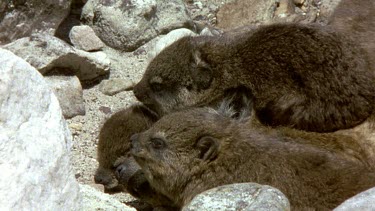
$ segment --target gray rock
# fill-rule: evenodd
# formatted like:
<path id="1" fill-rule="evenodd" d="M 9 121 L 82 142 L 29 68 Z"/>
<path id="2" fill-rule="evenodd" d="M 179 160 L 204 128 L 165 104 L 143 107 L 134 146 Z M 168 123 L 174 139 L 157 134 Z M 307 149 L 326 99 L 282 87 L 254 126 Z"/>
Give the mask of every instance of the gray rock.
<path id="1" fill-rule="evenodd" d="M 347 200 L 340 205 L 336 208 L 335 207 L 334 211 L 352 211 L 356 210 L 365 211 L 374 211 L 375 209 L 375 187 L 368 190 L 358 194 L 355 196 Z"/>
<path id="2" fill-rule="evenodd" d="M 81 210 L 95 210 L 116 211 L 136 211 L 136 209 L 129 207 L 122 203 L 112 196 L 98 191 L 94 188 L 88 185 L 80 185 L 81 192 L 83 196 L 83 209 Z"/>
<path id="3" fill-rule="evenodd" d="M 116 49 L 128 51 L 132 51 L 139 47 L 158 35 L 167 33 L 173 29 L 185 27 L 192 27 L 192 21 L 189 16 L 184 4 L 182 0 L 172 0 L 168 1 L 154 0 L 138 0 L 116 1 L 107 1 L 89 0 L 85 5 L 82 12 L 82 19 L 92 26 L 95 32 L 105 44 Z"/>
<path id="4" fill-rule="evenodd" d="M 76 48 L 81 50 L 88 51 L 96 51 L 101 49 L 104 47 L 104 43 L 98 38 L 93 30 L 90 26 L 84 25 L 80 25 L 82 26 L 74 26 L 71 30 L 69 36 L 72 43 Z"/>
<path id="5" fill-rule="evenodd" d="M 150 51 L 148 54 L 148 56 L 149 60 L 153 59 L 156 55 L 160 53 L 162 50 L 183 37 L 190 36 L 195 36 L 196 34 L 190 30 L 185 28 L 180 28 L 182 29 L 177 29 L 170 32 L 167 35 L 161 36 L 159 40 L 152 46 Z"/>
<path id="6" fill-rule="evenodd" d="M 208 190 L 194 197 L 190 203 L 182 208 L 182 211 L 196 211 L 194 210 L 207 211 L 213 210 L 220 211 L 246 211 L 255 210 L 260 211 L 281 210 L 285 211 L 290 209 L 289 201 L 283 193 L 277 189 L 266 185 L 260 185 L 256 183 L 236 183 L 238 184 L 233 184 L 221 186 Z"/>
<path id="7" fill-rule="evenodd" d="M 226 4 L 220 8 L 217 14 L 217 27 L 228 30 L 247 25 L 256 24 L 271 23 L 277 4 L 276 3 L 277 0 L 269 0 L 265 1 L 253 0 L 238 0 L 233 2 Z"/>
<path id="8" fill-rule="evenodd" d="M 134 86 L 135 84 L 133 81 L 124 79 L 111 79 L 107 80 L 104 80 L 100 83 L 99 88 L 100 91 L 104 94 L 112 96 L 123 91 L 127 91 L 131 90 Z"/>
<path id="9" fill-rule="evenodd" d="M 0 48 L 0 150 L 0 198 L 2 210 L 81 210 L 82 202 L 78 184 L 74 176 L 70 161 L 70 150 L 72 143 L 72 136 L 62 115 L 60 107 L 57 99 L 41 75 L 29 64 L 9 51 Z"/>
<path id="10" fill-rule="evenodd" d="M 57 97 L 58 98 L 63 115 L 66 119 L 71 118 L 78 115 L 85 115 L 85 106 L 83 100 L 83 96 L 82 87 L 79 80 L 76 76 L 46 76 L 45 79 Z"/>
<path id="11" fill-rule="evenodd" d="M 63 41 L 53 36 L 46 34 L 36 34 L 30 37 L 22 38 L 2 47 L 11 51 L 28 62 L 38 70 L 43 75 L 51 71 L 57 71 L 61 70 L 75 75 L 82 81 L 88 81 L 93 80 L 100 76 L 108 74 L 109 70 L 110 61 L 106 54 L 102 52 L 95 52 L 91 53 L 76 49 L 73 48 Z"/>
<path id="12" fill-rule="evenodd" d="M 342 0 L 320 0 L 319 7 L 320 5 L 320 11 L 318 19 L 317 17 L 317 22 L 324 24 L 327 24 L 328 22 L 328 21 L 338 5 L 341 1 Z"/>
<path id="13" fill-rule="evenodd" d="M 6 44 L 22 37 L 28 36 L 35 32 L 44 32 L 53 35 L 60 24 L 69 13 L 72 0 L 6 0 L 2 0 L 0 4 L 0 45 Z"/>

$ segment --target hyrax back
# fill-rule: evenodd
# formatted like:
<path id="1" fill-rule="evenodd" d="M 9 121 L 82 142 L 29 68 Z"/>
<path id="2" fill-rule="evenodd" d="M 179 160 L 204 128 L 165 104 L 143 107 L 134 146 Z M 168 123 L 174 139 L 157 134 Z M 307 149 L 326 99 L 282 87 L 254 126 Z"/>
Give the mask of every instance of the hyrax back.
<path id="1" fill-rule="evenodd" d="M 332 209 L 350 197 L 375 185 L 375 173 L 366 161 L 366 157 L 361 157 L 365 149 L 349 136 L 333 133 L 326 134 L 300 131 L 288 128 L 281 128 L 273 129 L 260 126 L 254 127 L 247 122 L 228 118 L 224 115 L 212 109 L 202 108 L 197 108 L 189 110 L 170 114 L 163 117 L 148 130 L 132 137 L 132 154 L 142 169 L 151 186 L 171 199 L 178 205 L 182 206 L 187 203 L 197 194 L 214 187 L 230 183 L 253 182 L 269 185 L 280 189 L 289 199 L 294 210 L 323 210 Z"/>
<path id="2" fill-rule="evenodd" d="M 104 123 L 100 131 L 97 152 L 97 161 L 99 162 L 99 166 L 95 174 L 94 179 L 96 183 L 103 184 L 106 192 L 113 192 L 124 191 L 122 184 L 119 184 L 115 176 L 115 167 L 114 165 L 117 160 L 128 153 L 130 149 L 130 138 L 133 134 L 141 132 L 147 129 L 157 120 L 157 116 L 147 108 L 141 105 L 133 105 L 133 106 L 115 113 Z"/>
<path id="3" fill-rule="evenodd" d="M 166 48 L 151 61 L 142 79 L 134 88 L 134 93 L 139 100 L 159 114 L 163 115 L 183 108 L 214 104 L 223 99 L 228 89 L 245 88 L 249 90 L 249 95 L 254 97 L 254 103 L 256 114 L 262 123 L 271 126 L 286 126 L 307 131 L 326 132 L 353 127 L 364 121 L 372 112 L 375 98 L 374 73 L 370 71 L 369 64 L 360 47 L 347 35 L 338 33 L 331 28 L 313 25 L 287 24 L 276 24 L 260 27 L 254 30 L 245 30 L 242 34 L 205 37 L 184 37 Z"/>

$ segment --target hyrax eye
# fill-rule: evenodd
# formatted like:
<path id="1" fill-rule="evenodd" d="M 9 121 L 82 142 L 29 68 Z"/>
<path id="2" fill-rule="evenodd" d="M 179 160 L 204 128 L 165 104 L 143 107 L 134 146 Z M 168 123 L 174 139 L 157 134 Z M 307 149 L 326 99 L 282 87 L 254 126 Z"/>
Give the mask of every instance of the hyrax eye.
<path id="1" fill-rule="evenodd" d="M 155 138 L 151 139 L 151 146 L 155 149 L 161 149 L 165 147 L 165 145 L 166 145 L 164 140 L 159 138 Z"/>

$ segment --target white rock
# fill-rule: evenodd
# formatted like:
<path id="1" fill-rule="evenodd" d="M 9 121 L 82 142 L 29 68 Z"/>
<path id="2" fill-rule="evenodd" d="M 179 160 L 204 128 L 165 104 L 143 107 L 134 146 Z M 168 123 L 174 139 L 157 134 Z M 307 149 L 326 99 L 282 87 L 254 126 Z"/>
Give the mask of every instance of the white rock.
<path id="1" fill-rule="evenodd" d="M 222 6 L 219 10 L 217 14 L 217 27 L 219 28 L 228 30 L 243 26 L 255 24 L 259 24 L 268 23 L 272 22 L 272 18 L 273 18 L 276 7 L 276 0 L 258 1 L 260 0 L 238 0 L 226 4 Z"/>
<path id="2" fill-rule="evenodd" d="M 186 27 L 194 27 L 191 19 L 182 0 L 170 0 L 166 1 L 154 0 L 138 0 L 116 1 L 107 1 L 89 0 L 84 7 L 82 11 L 82 19 L 86 21 L 88 25 L 91 25 L 95 32 L 106 45 L 119 50 L 132 51 L 159 35 L 164 34 L 174 29 Z M 95 21 L 93 21 L 94 17 L 95 12 Z"/>
<path id="3" fill-rule="evenodd" d="M 285 211 L 290 210 L 290 205 L 288 200 L 284 194 L 277 189 L 270 186 L 257 184 L 258 183 L 237 183 L 235 184 L 224 185 L 206 191 L 195 196 L 190 203 L 182 208 L 182 211 L 193 211 L 197 210 L 204 211 L 209 211 L 213 210 L 218 211 L 239 210 L 246 211 L 250 211 L 254 210 L 259 211 Z"/>
<path id="4" fill-rule="evenodd" d="M 151 60 L 165 48 L 167 47 L 176 41 L 182 38 L 182 37 L 191 36 L 196 36 L 196 34 L 192 31 L 188 29 L 184 28 L 180 28 L 182 29 L 177 29 L 170 32 L 166 35 L 162 36 L 155 44 L 151 49 L 148 55 L 149 60 Z"/>
<path id="5" fill-rule="evenodd" d="M 112 96 L 113 95 L 119 93 L 123 91 L 127 91 L 131 90 L 134 86 L 135 85 L 133 81 L 125 79 L 122 79 L 116 78 L 114 79 L 104 80 L 100 83 L 99 88 L 100 91 L 104 94 Z"/>
<path id="6" fill-rule="evenodd" d="M 22 1 L 0 0 L 0 6 L 8 5 L 3 12 L 0 7 L 0 44 L 6 44 L 17 39 L 28 36 L 35 32 L 44 32 L 53 35 L 60 24 L 70 12 L 70 7 L 72 0 L 26 0 Z"/>
<path id="7" fill-rule="evenodd" d="M 85 115 L 85 106 L 83 100 L 83 94 L 82 87 L 79 80 L 76 76 L 46 76 L 45 79 L 46 81 L 52 89 L 54 93 L 57 97 L 59 101 L 63 114 L 64 118 L 71 118 L 78 115 Z"/>
<path id="8" fill-rule="evenodd" d="M 356 210 L 365 211 L 374 211 L 375 209 L 375 187 L 368 190 L 358 194 L 347 200 L 336 208 L 335 207 L 334 211 L 352 211 Z"/>
<path id="9" fill-rule="evenodd" d="M 75 179 L 70 163 L 70 152 L 72 137 L 63 116 L 57 99 L 40 74 L 31 65 L 7 50 L 0 49 L 0 153 L 0 201 L 2 210 L 80 210 L 82 199 L 79 192 L 79 186 Z"/>
<path id="10" fill-rule="evenodd" d="M 136 209 L 129 207 L 122 203 L 112 196 L 104 193 L 100 192 L 94 188 L 88 185 L 80 185 L 81 192 L 83 196 L 83 210 L 92 211 L 90 210 L 95 210 L 116 211 L 136 211 Z"/>
<path id="11" fill-rule="evenodd" d="M 96 51 L 101 49 L 104 47 L 104 43 L 98 38 L 93 30 L 90 26 L 84 25 L 80 25 L 82 26 L 74 26 L 71 30 L 69 36 L 71 41 L 76 48 L 81 50 L 88 51 Z"/>
<path id="12" fill-rule="evenodd" d="M 75 74 L 81 81 L 92 80 L 109 72 L 110 61 L 106 54 L 102 52 L 95 52 L 91 53 L 76 49 L 73 48 L 63 41 L 53 36 L 46 34 L 34 34 L 34 36 L 22 38 L 2 47 L 11 51 L 20 57 L 24 59 L 38 70 L 40 73 L 45 74 L 51 71 L 59 68 Z"/>

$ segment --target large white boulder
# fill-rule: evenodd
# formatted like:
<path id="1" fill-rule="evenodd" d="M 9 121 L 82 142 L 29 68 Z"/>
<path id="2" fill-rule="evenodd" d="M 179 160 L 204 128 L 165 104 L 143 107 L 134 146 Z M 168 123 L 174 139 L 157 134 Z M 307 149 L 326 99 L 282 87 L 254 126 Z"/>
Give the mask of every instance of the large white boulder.
<path id="1" fill-rule="evenodd" d="M 0 176 L 0 206 L 2 210 L 80 210 L 82 206 L 82 199 L 70 163 L 70 152 L 72 137 L 64 119 L 57 99 L 38 71 L 25 61 L 6 50 L 0 48 Z"/>

